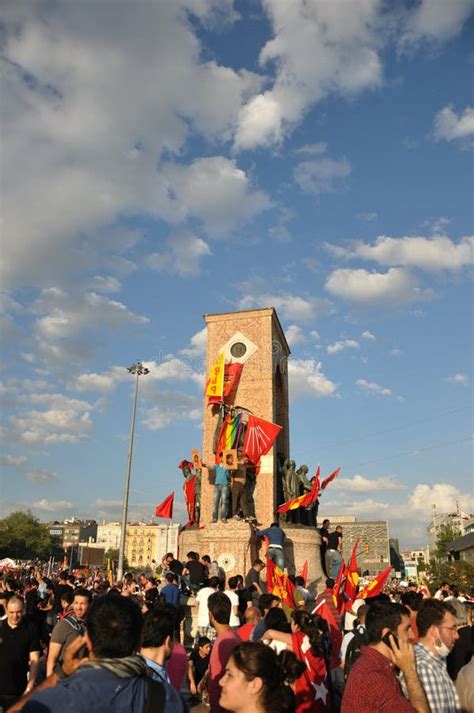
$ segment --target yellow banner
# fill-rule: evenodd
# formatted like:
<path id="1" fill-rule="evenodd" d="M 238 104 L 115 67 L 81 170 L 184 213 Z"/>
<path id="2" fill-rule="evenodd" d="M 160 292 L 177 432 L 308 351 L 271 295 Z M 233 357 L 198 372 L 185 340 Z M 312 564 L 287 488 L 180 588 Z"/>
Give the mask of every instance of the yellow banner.
<path id="1" fill-rule="evenodd" d="M 209 381 L 206 390 L 206 396 L 222 397 L 224 389 L 224 381 L 225 361 L 224 352 L 222 352 L 211 368 Z"/>

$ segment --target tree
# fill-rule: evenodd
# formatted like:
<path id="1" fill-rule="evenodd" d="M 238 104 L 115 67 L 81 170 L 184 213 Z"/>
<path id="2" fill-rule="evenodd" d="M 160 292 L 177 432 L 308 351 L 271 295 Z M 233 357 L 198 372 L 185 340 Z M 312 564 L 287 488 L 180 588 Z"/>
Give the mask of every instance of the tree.
<path id="1" fill-rule="evenodd" d="M 112 568 L 114 567 L 114 563 L 118 563 L 119 555 L 119 550 L 112 548 L 104 552 L 103 561 L 106 566 L 108 560 L 110 560 Z M 128 563 L 126 559 L 124 559 L 124 569 L 128 569 Z"/>
<path id="2" fill-rule="evenodd" d="M 0 520 L 0 557 L 10 557 L 13 559 L 45 559 L 49 557 L 52 549 L 52 540 L 49 534 L 47 526 L 40 523 L 38 519 L 29 512 L 17 511 Z"/>
<path id="3" fill-rule="evenodd" d="M 448 545 L 462 535 L 461 531 L 451 522 L 447 521 L 441 525 L 437 536 L 435 556 L 436 559 L 442 559 L 448 556 Z"/>
<path id="4" fill-rule="evenodd" d="M 420 573 L 426 571 L 426 565 L 425 561 L 423 557 L 418 557 L 417 562 L 417 567 L 418 573 Z"/>
<path id="5" fill-rule="evenodd" d="M 468 592 L 474 588 L 474 567 L 469 563 L 465 561 L 438 562 L 432 560 L 428 568 L 429 573 L 431 577 L 430 588 L 432 595 L 440 587 L 441 583 L 446 582 Z"/>

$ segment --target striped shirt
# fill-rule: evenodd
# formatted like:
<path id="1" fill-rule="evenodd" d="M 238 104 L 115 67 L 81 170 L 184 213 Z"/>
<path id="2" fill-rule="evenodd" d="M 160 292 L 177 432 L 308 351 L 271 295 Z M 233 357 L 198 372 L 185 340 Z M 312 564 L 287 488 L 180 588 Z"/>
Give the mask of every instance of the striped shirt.
<path id="1" fill-rule="evenodd" d="M 454 685 L 447 672 L 446 665 L 446 659 L 433 653 L 421 643 L 417 643 L 414 647 L 417 673 L 427 698 L 431 711 L 438 713 L 461 713 L 461 709 L 459 699 Z M 405 695 L 407 695 L 406 685 L 401 674 L 400 679 Z"/>

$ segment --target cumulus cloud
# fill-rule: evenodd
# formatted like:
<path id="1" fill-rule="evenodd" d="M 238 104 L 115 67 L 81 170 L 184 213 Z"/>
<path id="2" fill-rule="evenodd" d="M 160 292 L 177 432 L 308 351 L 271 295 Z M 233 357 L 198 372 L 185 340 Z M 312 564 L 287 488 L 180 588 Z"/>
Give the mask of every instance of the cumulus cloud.
<path id="1" fill-rule="evenodd" d="M 364 519 L 366 515 L 370 519 L 387 519 L 391 506 L 388 502 L 375 501 L 371 497 L 363 500 L 341 501 L 329 501 L 322 504 L 324 508 L 324 517 L 330 515 L 334 516 L 341 515 L 354 515 L 359 519 Z"/>
<path id="2" fill-rule="evenodd" d="M 26 478 L 31 482 L 35 484 L 41 485 L 57 479 L 57 475 L 53 472 L 38 468 L 36 468 L 31 470 L 26 473 Z"/>
<path id="3" fill-rule="evenodd" d="M 87 288 L 91 290 L 96 292 L 111 293 L 119 292 L 121 289 L 121 283 L 116 277 L 112 276 L 105 276 L 97 275 L 88 280 Z"/>
<path id="4" fill-rule="evenodd" d="M 327 346 L 327 354 L 334 354 L 348 348 L 355 349 L 360 349 L 360 344 L 355 340 L 349 339 L 345 339 L 336 342 Z"/>
<path id="5" fill-rule="evenodd" d="M 33 509 L 48 512 L 54 512 L 64 510 L 71 510 L 73 507 L 73 503 L 67 500 L 63 500 L 51 501 L 45 498 L 31 503 L 30 507 Z"/>
<path id="6" fill-rule="evenodd" d="M 105 394 L 113 392 L 119 382 L 128 380 L 128 375 L 124 367 L 115 366 L 110 368 L 109 370 L 101 374 L 92 372 L 83 373 L 74 378 L 69 384 L 69 388 L 75 391 L 82 392 L 90 391 L 92 392 L 97 391 Z"/>
<path id="7" fill-rule="evenodd" d="M 301 328 L 295 324 L 291 324 L 285 330 L 285 336 L 289 346 L 292 347 L 297 344 L 306 341 L 306 337 L 304 333 Z"/>
<path id="8" fill-rule="evenodd" d="M 48 406 L 45 410 L 29 410 L 10 417 L 9 421 L 15 434 L 15 438 L 30 445 L 61 443 L 76 443 L 86 440 L 93 424 L 90 413 L 95 406 L 87 402 L 69 398 L 60 394 L 32 394 L 25 397 L 19 397 L 21 402 L 26 402 L 33 405 Z"/>
<path id="9" fill-rule="evenodd" d="M 333 295 L 362 304 L 368 305 L 380 303 L 400 303 L 413 301 L 430 295 L 430 291 L 421 291 L 418 287 L 414 277 L 408 270 L 393 267 L 385 273 L 371 272 L 365 269 L 356 269 L 342 268 L 334 270 L 327 279 L 325 287 Z"/>
<path id="10" fill-rule="evenodd" d="M 371 333 L 371 332 L 367 330 L 362 333 L 362 338 L 368 341 L 376 341 L 376 336 Z"/>
<path id="11" fill-rule="evenodd" d="M 466 386 L 469 384 L 469 378 L 466 374 L 460 373 L 455 374 L 455 375 L 447 377 L 446 379 L 449 383 L 458 384 Z"/>
<path id="12" fill-rule="evenodd" d="M 474 510 L 474 496 L 461 493 L 458 488 L 451 484 L 447 483 L 436 483 L 431 485 L 425 484 L 418 484 L 413 491 L 408 500 L 408 505 L 412 512 L 419 515 L 423 513 L 427 516 L 431 513 L 432 505 L 436 505 L 437 511 L 443 513 L 452 512 L 457 511 L 457 502 L 461 509 L 467 512 Z"/>
<path id="13" fill-rule="evenodd" d="M 293 321 L 305 321 L 313 319 L 320 314 L 327 313 L 331 307 L 331 303 L 327 300 L 294 294 L 287 291 L 275 292 L 268 291 L 268 281 L 256 277 L 256 279 L 242 282 L 237 286 L 244 295 L 238 300 L 237 305 L 239 309 L 247 309 L 269 307 L 275 307 L 284 320 Z"/>
<path id="14" fill-rule="evenodd" d="M 392 476 L 384 476 L 372 479 L 356 473 L 353 478 L 339 478 L 335 480 L 331 486 L 332 489 L 356 493 L 362 493 L 376 491 L 395 491 L 402 490 L 406 487 L 402 483 Z"/>
<path id="15" fill-rule="evenodd" d="M 150 430 L 155 431 L 163 428 L 172 423 L 180 421 L 199 421 L 202 417 L 202 399 L 181 392 L 171 391 L 160 391 L 156 401 L 160 404 L 151 408 L 146 408 L 142 410 L 142 422 L 144 426 Z"/>
<path id="16" fill-rule="evenodd" d="M 322 364 L 313 360 L 293 359 L 289 358 L 288 363 L 289 391 L 291 400 L 304 396 L 312 396 L 318 398 L 332 395 L 336 393 L 337 387 L 330 379 L 326 377 L 322 370 Z"/>
<path id="17" fill-rule="evenodd" d="M 141 3 L 135 7 L 125 2 L 114 8 L 114 20 L 111 24 L 108 3 L 96 6 L 93 15 L 79 12 L 76 5 L 62 1 L 53 8 L 33 6 L 27 14 L 18 3 L 6 3 L 3 54 L 6 59 L 2 94 L 7 110 L 3 119 L 4 145 L 4 167 L 10 177 L 3 195 L 5 210 L 2 282 L 40 284 L 62 274 L 65 280 L 72 273 L 97 263 L 97 250 L 103 251 L 102 229 L 114 224 L 121 215 L 145 214 L 173 222 L 177 214 L 186 214 L 196 206 L 197 216 L 213 227 L 230 223 L 236 212 L 229 197 L 226 202 L 230 215 L 228 221 L 205 200 L 202 211 L 193 202 L 189 192 L 190 180 L 182 172 L 174 197 L 169 193 L 169 174 L 160 163 L 161 156 L 180 152 L 192 130 L 212 141 L 228 141 L 235 130 L 239 109 L 260 89 L 262 79 L 254 73 L 222 66 L 213 60 L 203 61 L 195 24 L 188 21 L 187 12 L 198 13 L 200 20 L 212 27 L 211 18 L 230 14 L 230 3 L 182 0 L 170 3 Z M 241 190 L 249 200 L 248 213 L 261 207 L 260 198 Z M 28 174 L 21 170 L 20 156 L 28 157 Z M 230 177 L 230 184 L 238 188 L 239 174 Z M 221 175 L 224 186 L 229 187 L 229 175 Z M 113 246 L 107 246 L 107 255 L 117 254 Z M 71 261 L 72 246 L 77 248 Z"/>
<path id="18" fill-rule="evenodd" d="M 274 36 L 262 49 L 259 60 L 262 66 L 272 63 L 277 68 L 276 77 L 272 87 L 252 98 L 240 111 L 235 143 L 237 149 L 249 149 L 281 142 L 287 133 L 304 115 L 312 104 L 319 101 L 331 92 L 344 95 L 351 95 L 381 84 L 382 68 L 378 53 L 379 40 L 377 33 L 379 3 L 375 0 L 363 0 L 357 3 L 324 3 L 313 0 L 306 2 L 283 3 L 278 0 L 264 0 L 263 6 L 273 27 Z"/>
<path id="19" fill-rule="evenodd" d="M 341 181 L 349 176 L 352 170 L 350 162 L 346 158 L 338 159 L 333 159 L 329 157 L 322 157 L 321 159 L 300 162 L 295 168 L 293 174 L 296 182 L 304 192 L 316 195 L 327 192 L 332 192 L 341 185 Z"/>
<path id="20" fill-rule="evenodd" d="M 436 114 L 434 121 L 434 135 L 436 140 L 444 140 L 449 141 L 466 139 L 474 135 L 474 107 L 466 107 L 463 113 L 458 116 L 451 106 L 446 106 Z"/>
<path id="21" fill-rule="evenodd" d="M 428 271 L 447 270 L 458 270 L 466 266 L 474 264 L 474 237 L 469 236 L 463 237 L 458 244 L 444 236 L 425 237 L 419 236 L 396 238 L 380 235 L 373 245 L 362 243 L 357 244 L 354 249 L 346 252 L 346 256 L 372 260 L 380 264 L 390 266 L 415 267 Z"/>
<path id="22" fill-rule="evenodd" d="M 399 40 L 399 45 L 402 49 L 421 41 L 445 41 L 459 33 L 464 23 L 472 12 L 474 5 L 473 0 L 458 0 L 452 3 L 446 3 L 435 0 L 422 0 L 418 3 L 413 5 L 402 17 L 402 30 Z"/>
<path id="23" fill-rule="evenodd" d="M 386 387 L 383 387 L 378 384 L 374 382 L 370 382 L 364 379 L 358 379 L 356 382 L 357 386 L 363 391 L 374 394 L 382 396 L 392 396 L 392 390 Z"/>
<path id="24" fill-rule="evenodd" d="M 175 273 L 181 276 L 193 276 L 199 274 L 201 267 L 201 259 L 212 254 L 209 245 L 201 238 L 188 231 L 175 232 L 168 240 L 167 249 L 161 252 L 156 252 L 148 255 L 145 259 L 145 265 L 150 268 L 160 272 Z"/>
<path id="25" fill-rule="evenodd" d="M 191 337 L 189 346 L 180 350 L 180 354 L 189 357 L 200 356 L 204 355 L 206 350 L 207 344 L 207 327 L 204 327 L 203 329 L 196 333 Z"/>

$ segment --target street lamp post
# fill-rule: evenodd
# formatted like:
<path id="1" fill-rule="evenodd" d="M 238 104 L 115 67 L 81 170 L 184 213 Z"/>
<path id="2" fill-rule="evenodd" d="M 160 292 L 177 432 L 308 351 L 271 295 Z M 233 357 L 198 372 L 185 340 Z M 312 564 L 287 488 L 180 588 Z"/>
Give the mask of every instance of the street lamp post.
<path id="1" fill-rule="evenodd" d="M 123 577 L 124 561 L 128 507 L 129 492 L 131 469 L 135 424 L 135 419 L 138 391 L 139 377 L 149 373 L 149 369 L 143 366 L 142 362 L 137 361 L 131 367 L 127 367 L 128 371 L 136 376 L 134 397 L 130 430 L 128 452 L 127 468 L 125 478 L 122 519 L 117 576 L 119 582 Z"/>

